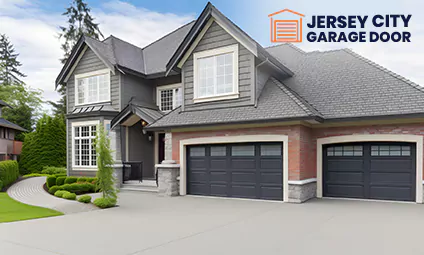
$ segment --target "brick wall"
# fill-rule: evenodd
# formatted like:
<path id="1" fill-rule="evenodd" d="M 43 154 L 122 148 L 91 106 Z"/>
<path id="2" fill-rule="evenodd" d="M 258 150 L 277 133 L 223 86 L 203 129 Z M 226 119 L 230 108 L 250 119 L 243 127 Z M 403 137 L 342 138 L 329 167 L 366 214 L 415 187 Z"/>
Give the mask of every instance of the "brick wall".
<path id="1" fill-rule="evenodd" d="M 172 133 L 172 158 L 179 162 L 179 141 L 184 139 L 205 137 L 222 136 L 252 135 L 263 134 L 272 134 L 287 135 L 289 138 L 288 146 L 289 170 L 289 180 L 301 180 L 316 177 L 316 140 L 319 138 L 344 135 L 361 134 L 405 134 L 424 135 L 424 124 L 400 124 L 396 125 L 377 125 L 349 127 L 323 128 L 318 128 L 312 129 L 301 125 L 290 126 L 268 127 L 212 131 L 186 132 Z"/>

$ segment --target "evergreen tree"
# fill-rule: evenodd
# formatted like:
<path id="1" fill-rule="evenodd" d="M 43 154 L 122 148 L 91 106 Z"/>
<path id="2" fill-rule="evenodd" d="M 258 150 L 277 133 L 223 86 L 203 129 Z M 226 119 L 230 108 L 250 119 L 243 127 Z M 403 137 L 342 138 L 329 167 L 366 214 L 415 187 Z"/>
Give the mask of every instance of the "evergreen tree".
<path id="1" fill-rule="evenodd" d="M 96 142 L 97 164 L 98 169 L 97 174 L 98 181 L 97 182 L 97 186 L 102 192 L 103 199 L 107 199 L 116 203 L 117 195 L 117 191 L 115 185 L 116 180 L 113 174 L 114 172 L 113 166 L 114 162 L 112 155 L 112 151 L 110 147 L 110 139 L 108 138 L 103 126 L 102 124 L 97 127 Z"/>
<path id="2" fill-rule="evenodd" d="M 22 73 L 19 69 L 22 65 L 17 59 L 19 54 L 15 52 L 14 46 L 11 43 L 8 38 L 5 34 L 0 34 L 0 61 L 2 64 L 2 70 L 0 74 L 0 78 L 2 85 L 11 85 L 17 82 L 22 84 L 22 82 L 19 78 L 26 77 L 26 75 Z"/>
<path id="3" fill-rule="evenodd" d="M 65 39 L 61 46 L 64 53 L 64 57 L 60 60 L 63 65 L 67 60 L 73 48 L 81 36 L 86 35 L 98 39 L 103 36 L 99 28 L 99 24 L 94 22 L 94 19 L 91 15 L 91 9 L 87 6 L 89 5 L 83 1 L 85 0 L 73 0 L 71 4 L 62 15 L 67 16 L 67 26 L 60 26 L 59 39 Z M 66 89 L 64 86 L 60 86 L 58 90 L 62 97 L 58 102 L 49 101 L 49 103 L 53 108 L 54 114 L 66 114 Z"/>

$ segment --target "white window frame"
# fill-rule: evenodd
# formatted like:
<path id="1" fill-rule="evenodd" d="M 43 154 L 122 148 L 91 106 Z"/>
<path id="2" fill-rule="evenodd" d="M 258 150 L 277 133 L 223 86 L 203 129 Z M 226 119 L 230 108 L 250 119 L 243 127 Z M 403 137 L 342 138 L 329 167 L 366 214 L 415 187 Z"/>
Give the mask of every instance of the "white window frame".
<path id="1" fill-rule="evenodd" d="M 193 82 L 194 96 L 193 100 L 195 104 L 196 103 L 212 101 L 230 99 L 234 99 L 239 97 L 239 71 L 238 48 L 238 44 L 232 45 L 215 49 L 198 52 L 193 54 L 193 67 L 194 71 L 193 73 L 194 77 Z M 202 58 L 210 57 L 219 55 L 224 54 L 233 53 L 233 92 L 211 96 L 201 97 L 198 96 L 199 79 L 198 68 L 198 60 Z"/>
<path id="2" fill-rule="evenodd" d="M 85 105 L 89 105 L 101 103 L 110 102 L 111 100 L 111 84 L 110 69 L 101 69 L 103 70 L 99 70 L 91 72 L 80 74 L 75 75 L 75 79 L 74 83 L 75 89 L 75 106 Z M 88 102 L 86 101 L 88 98 L 88 94 L 85 98 L 85 103 L 79 103 L 79 99 L 78 97 L 79 93 L 78 88 L 78 80 L 81 79 L 88 78 L 94 76 L 98 76 L 100 75 L 107 75 L 108 87 L 108 96 L 106 100 L 101 100 L 94 102 Z M 96 92 L 99 93 L 99 90 Z"/>
<path id="3" fill-rule="evenodd" d="M 179 106 L 176 105 L 176 95 L 175 90 L 180 88 L 182 94 L 182 92 L 182 88 L 181 83 L 177 83 L 175 84 L 166 85 L 162 86 L 158 86 L 157 89 L 156 93 L 157 97 L 157 104 L 160 110 L 164 112 L 170 112 L 168 111 L 163 111 L 161 108 L 161 91 L 173 89 L 172 110 Z M 185 100 L 184 99 L 184 97 L 183 93 L 182 96 L 181 101 Z"/>
<path id="4" fill-rule="evenodd" d="M 91 156 L 89 162 L 90 162 L 90 166 L 75 165 L 75 127 L 88 126 L 98 126 L 100 123 L 99 119 L 94 121 L 72 122 L 74 123 L 71 124 L 72 128 L 72 157 L 71 155 L 72 168 L 73 170 L 84 171 L 97 171 L 97 165 L 92 167 L 91 162 Z M 98 131 L 96 128 L 96 132 Z"/>

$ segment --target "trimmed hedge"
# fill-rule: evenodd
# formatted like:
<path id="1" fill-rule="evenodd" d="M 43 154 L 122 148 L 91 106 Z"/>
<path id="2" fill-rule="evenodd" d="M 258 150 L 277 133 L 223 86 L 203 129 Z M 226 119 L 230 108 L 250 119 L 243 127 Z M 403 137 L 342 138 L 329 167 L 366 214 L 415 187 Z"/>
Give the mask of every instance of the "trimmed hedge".
<path id="1" fill-rule="evenodd" d="M 66 177 L 65 182 L 65 184 L 69 184 L 76 183 L 78 179 L 78 177 L 71 176 L 67 176 L 69 177 Z"/>
<path id="2" fill-rule="evenodd" d="M 56 191 L 61 190 L 61 187 L 56 185 L 51 187 L 50 187 L 48 191 L 50 194 L 55 194 Z"/>
<path id="3" fill-rule="evenodd" d="M 63 193 L 62 198 L 70 200 L 75 200 L 76 198 L 76 194 L 74 193 L 68 192 L 64 192 L 64 195 Z"/>
<path id="4" fill-rule="evenodd" d="M 79 177 L 77 180 L 78 183 L 82 183 L 87 182 L 87 177 Z"/>
<path id="5" fill-rule="evenodd" d="M 47 188 L 49 188 L 56 185 L 56 178 L 57 180 L 56 176 L 48 176 L 46 180 L 46 184 Z"/>
<path id="6" fill-rule="evenodd" d="M 54 195 L 54 196 L 62 198 L 63 194 L 69 191 L 61 190 L 59 190 L 55 192 Z"/>
<path id="7" fill-rule="evenodd" d="M 17 180 L 19 176 L 19 166 L 17 161 L 13 160 L 8 160 L 6 161 L 1 161 L 0 164 L 0 181 L 2 182 L 2 186 L 5 187 L 11 184 Z"/>
<path id="8" fill-rule="evenodd" d="M 59 176 L 61 177 L 57 177 L 56 181 L 56 185 L 59 186 L 63 185 L 65 183 L 65 179 L 68 177 L 65 176 Z"/>
<path id="9" fill-rule="evenodd" d="M 98 198 L 93 201 L 93 204 L 102 209 L 113 207 L 116 205 L 117 201 L 116 199 L 104 198 L 100 197 L 102 198 Z"/>
<path id="10" fill-rule="evenodd" d="M 45 167 L 44 167 L 42 171 L 41 172 L 41 173 L 46 174 L 54 175 L 59 174 L 65 174 L 65 176 L 67 172 L 65 167 L 57 167 L 47 166 Z"/>
<path id="11" fill-rule="evenodd" d="M 78 200 L 79 202 L 84 203 L 90 203 L 92 198 L 92 197 L 88 195 L 84 195 L 78 198 Z"/>

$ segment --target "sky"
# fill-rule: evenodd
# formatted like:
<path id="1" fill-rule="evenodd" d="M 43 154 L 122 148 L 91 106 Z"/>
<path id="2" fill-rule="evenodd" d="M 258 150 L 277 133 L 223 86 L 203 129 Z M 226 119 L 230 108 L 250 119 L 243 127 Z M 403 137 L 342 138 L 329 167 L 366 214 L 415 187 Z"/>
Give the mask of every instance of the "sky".
<path id="1" fill-rule="evenodd" d="M 313 15 L 367 15 L 372 16 L 376 14 L 412 14 L 410 25 L 406 30 L 412 34 L 410 43 L 319 43 L 303 42 L 295 45 L 306 51 L 329 50 L 344 48 L 349 48 L 369 59 L 415 82 L 424 86 L 424 34 L 424 16 L 419 13 L 424 7 L 424 1 L 416 0 L 405 0 L 401 1 L 391 0 L 360 0 L 352 1 L 316 0 L 301 1 L 263 0 L 259 1 L 249 0 L 217 0 L 211 2 L 224 14 L 263 46 L 271 46 L 268 14 L 287 8 L 305 14 L 305 21 L 310 21 Z M 54 82 L 62 66 L 59 60 L 63 55 L 58 37 L 59 27 L 66 25 L 66 18 L 61 15 L 72 0 L 0 0 L 0 33 L 5 33 L 14 45 L 16 50 L 20 54 L 19 59 L 23 65 L 21 69 L 27 76 L 24 81 L 33 88 L 42 90 L 45 101 L 57 101 L 61 97 L 55 90 Z M 111 34 L 141 47 L 145 46 L 181 26 L 197 18 L 206 5 L 207 1 L 189 0 L 144 0 L 140 1 L 128 0 L 108 0 L 104 1 L 88 0 L 95 21 L 100 24 L 100 28 L 105 37 Z M 304 34 L 309 31 L 304 25 Z M 45 104 L 46 109 L 50 108 Z"/>

